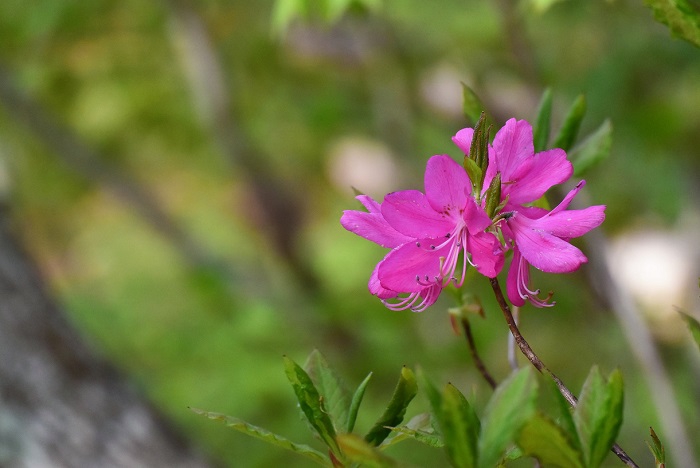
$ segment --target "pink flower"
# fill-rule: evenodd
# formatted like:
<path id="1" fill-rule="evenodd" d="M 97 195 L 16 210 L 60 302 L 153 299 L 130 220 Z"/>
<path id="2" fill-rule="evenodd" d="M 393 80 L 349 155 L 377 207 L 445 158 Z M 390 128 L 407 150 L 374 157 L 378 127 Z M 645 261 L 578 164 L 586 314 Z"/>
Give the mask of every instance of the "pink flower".
<path id="1" fill-rule="evenodd" d="M 502 247 L 494 234 L 485 231 L 493 224 L 481 206 L 471 197 L 471 184 L 465 170 L 447 155 L 439 155 L 428 159 L 425 176 L 425 194 L 414 190 L 401 191 L 388 194 L 381 205 L 366 206 L 371 213 L 345 211 L 340 221 L 348 230 L 393 250 L 377 265 L 370 280 L 370 291 L 382 299 L 406 295 L 393 304 L 386 303 L 389 308 L 421 311 L 436 301 L 443 287 L 452 282 L 458 287 L 462 285 L 468 262 L 483 274 L 493 278 L 500 272 L 503 262 Z"/>

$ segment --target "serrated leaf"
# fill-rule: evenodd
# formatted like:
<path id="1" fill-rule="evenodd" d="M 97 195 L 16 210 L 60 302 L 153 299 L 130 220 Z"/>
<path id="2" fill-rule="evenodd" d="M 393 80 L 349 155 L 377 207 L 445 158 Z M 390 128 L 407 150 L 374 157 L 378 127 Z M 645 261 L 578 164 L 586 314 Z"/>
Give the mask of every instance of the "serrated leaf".
<path id="1" fill-rule="evenodd" d="M 346 433 L 351 433 L 354 428 L 358 412 L 366 390 L 372 375 L 372 372 L 370 372 L 361 383 L 356 390 L 352 397 L 348 413 L 348 417 L 346 429 Z"/>
<path id="2" fill-rule="evenodd" d="M 601 126 L 578 145 L 569 153 L 569 157 L 574 167 L 574 176 L 580 176 L 593 166 L 608 157 L 610 153 L 612 145 L 612 132 L 613 128 L 611 122 L 606 119 Z"/>
<path id="3" fill-rule="evenodd" d="M 284 356 L 285 370 L 286 375 L 292 386 L 298 400 L 300 408 L 313 428 L 319 436 L 329 447 L 333 452 L 338 453 L 338 448 L 335 438 L 336 434 L 333 425 L 325 407 L 324 401 L 309 376 L 302 367 L 286 356 Z"/>
<path id="4" fill-rule="evenodd" d="M 655 459 L 656 467 L 659 468 L 663 468 L 666 462 L 665 459 L 665 449 L 660 440 L 655 432 L 651 426 L 650 429 L 650 434 L 652 439 L 652 443 L 646 442 L 653 455 Z"/>
<path id="5" fill-rule="evenodd" d="M 691 334 L 700 350 L 700 323 L 693 317 L 683 312 L 678 311 L 682 317 L 687 324 L 690 330 Z"/>
<path id="6" fill-rule="evenodd" d="M 390 428 L 398 426 L 403 420 L 407 407 L 417 393 L 417 385 L 415 375 L 408 367 L 404 366 L 401 371 L 399 380 L 396 386 L 390 402 L 384 412 L 367 434 L 364 439 L 370 444 L 376 446 L 382 443 L 391 432 Z"/>
<path id="7" fill-rule="evenodd" d="M 464 468 L 477 466 L 478 456 L 478 440 L 480 428 L 480 422 L 473 409 L 464 396 L 452 384 L 448 384 L 443 392 L 441 410 L 438 420 L 441 428 L 443 439 L 448 455 L 453 466 Z"/>
<path id="8" fill-rule="evenodd" d="M 320 452 L 306 445 L 294 443 L 283 437 L 234 417 L 227 416 L 219 413 L 209 412 L 194 408 L 189 408 L 195 413 L 216 421 L 223 422 L 227 427 L 231 428 L 255 438 L 262 440 L 272 445 L 291 451 L 314 461 L 324 466 L 328 466 L 330 462 L 328 458 Z"/>
<path id="9" fill-rule="evenodd" d="M 479 442 L 479 466 L 484 468 L 491 467 L 496 465 L 508 446 L 515 438 L 526 422 L 535 413 L 535 401 L 537 394 L 537 382 L 529 366 L 514 372 L 498 386 L 494 394 L 487 405 L 482 421 L 481 436 Z"/>
<path id="10" fill-rule="evenodd" d="M 552 105 L 552 92 L 550 88 L 547 88 L 544 92 L 540 101 L 537 114 L 533 128 L 533 140 L 535 152 L 541 152 L 546 148 L 549 138 L 551 121 Z"/>
<path id="11" fill-rule="evenodd" d="M 465 117 L 470 125 L 475 125 L 478 121 L 485 108 L 477 95 L 469 86 L 462 82 L 463 100 L 463 112 Z"/>
<path id="12" fill-rule="evenodd" d="M 393 437 L 386 439 L 379 447 L 383 449 L 401 441 L 408 439 L 412 439 L 435 448 L 440 448 L 444 447 L 444 443 L 442 439 L 434 430 L 432 426 L 430 413 L 422 413 L 413 417 L 406 425 L 392 428 L 392 432 L 397 433 Z"/>
<path id="13" fill-rule="evenodd" d="M 569 151 L 576 140 L 580 126 L 586 112 L 586 100 L 584 95 L 579 95 L 574 101 L 572 105 L 569 109 L 565 118 L 552 146 L 554 148 L 559 148 L 565 151 Z"/>
<path id="14" fill-rule="evenodd" d="M 612 373 L 606 382 L 596 365 L 591 370 L 584 384 L 578 404 L 574 412 L 574 418 L 587 467 L 594 468 L 600 466 L 612 447 L 622 422 L 623 398 L 623 386 L 621 373 L 617 370 Z"/>
<path id="15" fill-rule="evenodd" d="M 700 48 L 700 12 L 697 7 L 687 0 L 645 0 L 645 4 L 651 8 L 654 14 L 656 20 L 668 26 L 673 36 L 683 39 Z"/>
<path id="16" fill-rule="evenodd" d="M 545 415 L 537 413 L 526 422 L 517 440 L 518 446 L 522 449 L 524 454 L 533 457 L 546 466 L 554 466 L 570 468 L 584 468 L 582 454 L 576 447 L 565 430 Z"/>
<path id="17" fill-rule="evenodd" d="M 367 441 L 355 434 L 340 434 L 338 437 L 338 443 L 347 459 L 355 463 L 359 463 L 363 466 L 367 466 L 380 468 L 389 467 L 395 467 L 399 465 L 397 461 L 383 454 Z"/>
<path id="18" fill-rule="evenodd" d="M 343 430 L 347 427 L 349 414 L 350 396 L 345 384 L 342 380 L 328 364 L 326 360 L 318 350 L 314 349 L 307 359 L 304 368 L 322 397 L 326 408 L 336 431 Z"/>

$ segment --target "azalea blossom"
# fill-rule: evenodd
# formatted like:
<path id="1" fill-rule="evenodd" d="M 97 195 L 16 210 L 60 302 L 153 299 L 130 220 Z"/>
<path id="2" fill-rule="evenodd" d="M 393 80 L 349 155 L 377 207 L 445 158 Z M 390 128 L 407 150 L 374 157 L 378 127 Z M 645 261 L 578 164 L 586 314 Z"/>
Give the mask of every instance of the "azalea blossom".
<path id="1" fill-rule="evenodd" d="M 471 195 L 471 184 L 465 169 L 445 154 L 429 158 L 425 174 L 425 193 L 414 190 L 389 193 L 381 204 L 364 204 L 369 212 L 345 211 L 340 222 L 346 229 L 379 244 L 392 249 L 376 267 L 370 279 L 370 291 L 384 300 L 389 308 L 421 311 L 436 301 L 443 287 L 450 283 L 460 287 L 463 283 L 467 265 L 471 264 L 483 275 L 494 278 L 501 270 L 503 263 L 503 249 L 495 235 L 487 230 L 493 223 L 484 210 Z M 391 303 L 385 300 L 397 297 L 399 302 Z"/>

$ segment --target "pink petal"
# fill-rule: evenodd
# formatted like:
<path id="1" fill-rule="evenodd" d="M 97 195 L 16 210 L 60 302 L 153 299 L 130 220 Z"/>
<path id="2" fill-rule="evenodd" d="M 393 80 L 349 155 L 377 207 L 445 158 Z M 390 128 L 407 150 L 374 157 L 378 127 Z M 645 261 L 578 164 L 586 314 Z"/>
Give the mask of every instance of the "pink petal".
<path id="1" fill-rule="evenodd" d="M 504 258 L 503 251 L 499 241 L 493 234 L 484 232 L 479 233 L 468 238 L 468 250 L 472 257 L 472 261 L 478 272 L 490 278 L 496 277 L 500 272 L 503 266 Z"/>
<path id="2" fill-rule="evenodd" d="M 370 213 L 381 213 L 381 205 L 369 196 L 365 195 L 359 195 L 355 197 Z"/>
<path id="3" fill-rule="evenodd" d="M 533 222 L 533 228 L 542 230 L 561 238 L 569 239 L 581 236 L 600 225 L 605 220 L 605 215 L 604 211 L 606 207 L 603 205 L 596 205 L 580 210 L 567 210 L 549 214 Z"/>
<path id="4" fill-rule="evenodd" d="M 378 268 L 378 277 L 383 288 L 403 293 L 419 292 L 435 282 L 440 273 L 440 250 L 434 251 L 429 248 L 430 239 L 420 242 L 410 242 L 390 252 L 381 263 Z"/>
<path id="5" fill-rule="evenodd" d="M 375 268 L 372 273 L 368 284 L 368 288 L 371 293 L 379 298 L 384 300 L 394 298 L 398 296 L 398 293 L 394 291 L 383 288 L 378 278 L 378 271 L 380 266 L 382 262 L 379 262 Z"/>
<path id="6" fill-rule="evenodd" d="M 463 215 L 463 218 L 470 234 L 476 234 L 483 231 L 491 225 L 492 221 L 481 206 L 477 205 L 475 201 L 471 196 L 467 200 Z"/>
<path id="7" fill-rule="evenodd" d="M 456 135 L 451 139 L 455 144 L 465 155 L 469 154 L 474 131 L 474 128 L 465 128 L 458 131 Z"/>
<path id="8" fill-rule="evenodd" d="M 529 164 L 524 164 L 513 172 L 508 179 L 504 178 L 502 197 L 509 196 L 509 202 L 516 204 L 529 203 L 537 200 L 543 196 L 545 192 L 555 185 L 562 183 L 570 178 L 573 173 L 573 166 L 566 158 L 566 153 L 560 149 L 554 149 L 538 153 L 528 160 Z"/>
<path id="9" fill-rule="evenodd" d="M 516 121 L 515 119 L 510 119 L 506 123 L 498 132 L 494 138 L 493 145 L 495 153 L 494 157 L 495 161 L 489 161 L 490 165 L 495 162 L 497 166 L 493 168 L 501 173 L 503 182 L 512 180 L 511 176 L 520 169 L 523 164 L 534 155 L 533 135 L 531 125 L 525 120 Z"/>
<path id="10" fill-rule="evenodd" d="M 507 277 L 506 289 L 508 298 L 513 305 L 519 307 L 525 305 L 525 299 L 520 296 L 518 283 L 519 277 L 527 284 L 529 283 L 529 268 L 526 263 L 523 268 L 522 262 L 523 260 L 521 255 L 517 248 L 515 249 Z"/>
<path id="11" fill-rule="evenodd" d="M 349 231 L 378 244 L 383 247 L 388 248 L 394 248 L 405 243 L 413 240 L 413 239 L 398 232 L 387 223 L 379 213 L 370 213 L 352 210 L 348 210 L 343 213 L 340 221 L 342 226 Z"/>
<path id="12" fill-rule="evenodd" d="M 381 205 L 382 215 L 389 225 L 404 235 L 417 239 L 429 237 L 443 237 L 455 227 L 455 221 L 445 215 L 434 210 L 430 205 L 426 196 L 416 190 L 408 190 L 388 194 Z"/>
<path id="13" fill-rule="evenodd" d="M 465 192 L 465 188 L 471 188 L 471 184 L 468 176 L 464 168 L 447 155 L 438 155 L 432 157 L 428 160 L 425 175 L 425 184 L 426 196 L 432 208 L 437 212 L 456 211 L 461 210 L 464 206 L 467 196 Z"/>

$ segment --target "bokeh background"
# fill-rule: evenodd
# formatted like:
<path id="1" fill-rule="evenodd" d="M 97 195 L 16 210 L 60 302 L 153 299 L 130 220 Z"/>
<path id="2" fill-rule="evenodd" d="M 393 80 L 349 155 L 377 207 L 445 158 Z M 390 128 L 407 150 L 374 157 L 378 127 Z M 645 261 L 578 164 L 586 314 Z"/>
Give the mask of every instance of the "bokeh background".
<path id="1" fill-rule="evenodd" d="M 668 445 L 670 427 L 660 419 L 655 393 L 664 385 L 639 353 L 656 352 L 664 365 L 691 449 L 700 457 L 700 356 L 674 306 L 699 317 L 698 291 L 700 208 L 700 50 L 671 36 L 640 1 L 561 1 L 544 10 L 537 1 L 387 1 L 372 9 L 356 5 L 330 23 L 316 14 L 281 25 L 271 2 L 93 0 L 0 1 L 0 187 L 22 237 L 64 308 L 95 349 L 109 357 L 187 434 L 216 459 L 229 466 L 304 466 L 306 462 L 189 412 L 188 406 L 232 414 L 301 442 L 312 443 L 283 372 L 282 354 L 301 362 L 317 347 L 352 386 L 374 372 L 358 422 L 358 431 L 367 430 L 389 398 L 402 364 L 422 366 L 438 383 L 453 382 L 481 409 L 490 392 L 473 367 L 463 338 L 453 333 L 446 310 L 455 304 L 448 296 L 422 314 L 389 311 L 365 289 L 369 274 L 383 250 L 343 230 L 338 221 L 343 209 L 359 209 L 352 186 L 379 199 L 388 191 L 421 187 L 426 158 L 443 153 L 461 157 L 449 138 L 467 123 L 462 113 L 461 81 L 474 88 L 498 123 L 510 117 L 533 119 L 544 88 L 553 88 L 555 128 L 576 96 L 584 92 L 589 106 L 581 133 L 591 133 L 608 117 L 615 128 L 611 156 L 586 174 L 588 202 L 607 204 L 607 219 L 594 241 L 577 243 L 593 258 L 606 259 L 620 288 L 618 297 L 634 299 L 633 329 L 620 324 L 610 289 L 595 283 L 596 271 L 587 266 L 571 276 L 534 275 L 535 285 L 556 291 L 557 307 L 541 311 L 527 306 L 522 312 L 523 333 L 543 359 L 576 393 L 595 362 L 606 372 L 621 367 L 626 381 L 625 420 L 619 442 L 640 464 L 652 463 L 645 442 L 650 424 Z M 507 376 L 507 328 L 484 281 L 476 278 L 466 287 L 482 299 L 487 317 L 472 322 L 482 356 L 499 380 Z M 419 465 L 447 463 L 442 453 L 407 442 L 404 456 Z M 421 394 L 408 410 L 410 416 L 428 408 Z M 648 343 L 635 324 L 654 338 Z"/>

